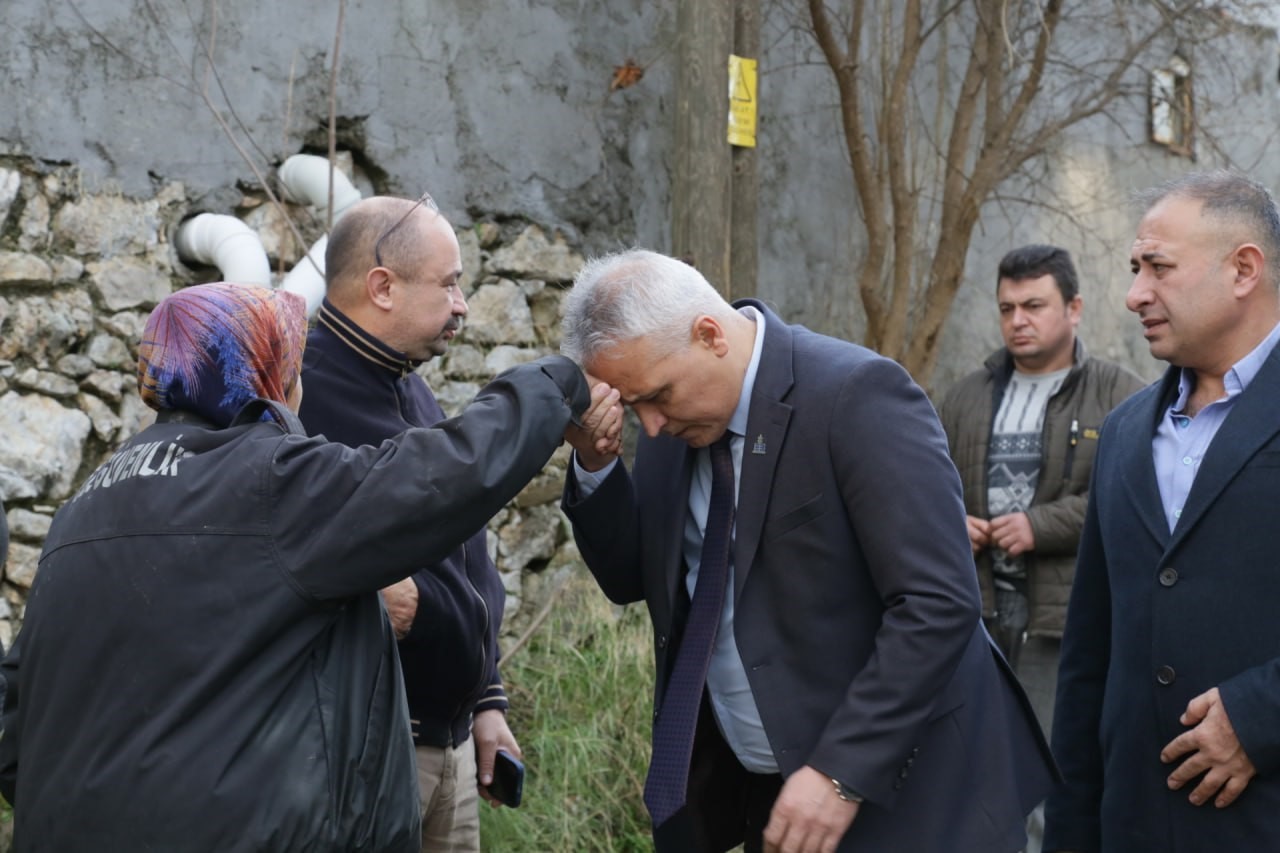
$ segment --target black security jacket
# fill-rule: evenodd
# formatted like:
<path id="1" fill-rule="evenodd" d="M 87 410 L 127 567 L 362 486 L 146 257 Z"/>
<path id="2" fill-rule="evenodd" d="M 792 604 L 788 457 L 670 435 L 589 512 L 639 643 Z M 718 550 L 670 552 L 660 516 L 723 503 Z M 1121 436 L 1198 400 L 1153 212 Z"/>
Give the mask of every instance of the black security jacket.
<path id="1" fill-rule="evenodd" d="M 257 422 L 219 430 L 183 417 L 162 420 L 126 443 L 58 512 L 47 539 L 20 633 L 0 669 L 7 683 L 0 751 L 0 790 L 15 808 L 15 851 L 26 851 L 367 851 L 417 853 L 419 821 L 413 754 L 394 640 L 376 590 L 447 554 L 459 529 L 474 529 L 501 507 L 539 470 L 559 443 L 572 413 L 584 410 L 590 396 L 579 370 L 564 358 L 552 357 L 509 371 L 486 387 L 462 415 L 433 429 L 410 430 L 377 446 L 352 449 Z"/>

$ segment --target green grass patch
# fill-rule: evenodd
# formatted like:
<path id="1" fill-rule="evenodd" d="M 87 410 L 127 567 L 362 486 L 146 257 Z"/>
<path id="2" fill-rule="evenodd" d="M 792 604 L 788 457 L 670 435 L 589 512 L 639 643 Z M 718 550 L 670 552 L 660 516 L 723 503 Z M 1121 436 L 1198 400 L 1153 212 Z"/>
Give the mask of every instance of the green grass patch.
<path id="1" fill-rule="evenodd" d="M 620 609 L 610 605 L 584 570 L 576 570 L 546 619 L 525 647 L 503 664 L 503 678 L 511 703 L 509 722 L 522 747 L 526 769 L 523 803 L 518 809 L 492 809 L 481 804 L 481 840 L 485 851 L 597 851 L 615 853 L 653 850 L 649 824 L 641 797 L 648 763 L 653 681 L 652 636 L 649 618 L 642 603 Z"/>

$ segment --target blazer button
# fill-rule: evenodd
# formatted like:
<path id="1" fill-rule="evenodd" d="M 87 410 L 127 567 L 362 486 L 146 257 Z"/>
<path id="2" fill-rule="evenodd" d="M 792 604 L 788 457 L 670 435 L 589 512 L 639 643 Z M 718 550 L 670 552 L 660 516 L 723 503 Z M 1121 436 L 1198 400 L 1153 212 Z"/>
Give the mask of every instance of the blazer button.
<path id="1" fill-rule="evenodd" d="M 1158 572 L 1158 580 L 1161 585 L 1165 587 L 1172 587 L 1179 581 L 1179 573 L 1173 567 L 1167 567 Z"/>
<path id="2" fill-rule="evenodd" d="M 1173 684 L 1176 678 L 1176 673 L 1174 669 L 1166 664 L 1157 669 L 1156 674 L 1156 679 L 1159 684 L 1166 686 Z"/>
<path id="3" fill-rule="evenodd" d="M 895 780 L 892 786 L 895 791 L 902 789 L 902 782 L 899 778 L 899 780 Z"/>
<path id="4" fill-rule="evenodd" d="M 900 770 L 899 777 L 904 780 L 908 777 L 908 771 L 905 767 Z"/>
<path id="5" fill-rule="evenodd" d="M 659 650 L 665 649 L 667 644 L 667 639 L 666 635 L 660 635 L 657 640 L 657 646 Z"/>

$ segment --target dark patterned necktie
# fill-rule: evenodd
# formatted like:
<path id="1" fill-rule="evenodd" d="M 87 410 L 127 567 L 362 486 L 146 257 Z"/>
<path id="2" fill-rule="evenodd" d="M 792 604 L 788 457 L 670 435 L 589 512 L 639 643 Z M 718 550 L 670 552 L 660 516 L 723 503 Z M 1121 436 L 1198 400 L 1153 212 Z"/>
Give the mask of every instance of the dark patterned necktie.
<path id="1" fill-rule="evenodd" d="M 712 487 L 697 579 L 683 637 L 654 728 L 653 755 L 644 791 L 644 799 L 655 827 L 660 826 L 684 805 L 695 729 L 708 667 L 723 607 L 731 544 L 734 512 L 734 473 L 730 440 L 732 433 L 727 432 L 710 447 Z"/>

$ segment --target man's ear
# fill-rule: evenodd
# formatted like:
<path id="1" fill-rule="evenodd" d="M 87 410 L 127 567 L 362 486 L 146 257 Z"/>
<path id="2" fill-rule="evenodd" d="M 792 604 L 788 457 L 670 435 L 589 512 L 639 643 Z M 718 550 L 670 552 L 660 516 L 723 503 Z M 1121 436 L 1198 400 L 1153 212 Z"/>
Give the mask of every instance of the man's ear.
<path id="1" fill-rule="evenodd" d="M 379 266 L 371 268 L 366 274 L 365 288 L 368 299 L 374 305 L 384 310 L 391 310 L 393 303 L 391 292 L 394 276 L 392 272 L 384 267 Z"/>
<path id="2" fill-rule="evenodd" d="M 1076 294 L 1067 304 L 1067 314 L 1069 319 L 1073 326 L 1078 324 L 1082 316 L 1083 300 L 1081 294 Z"/>
<path id="3" fill-rule="evenodd" d="M 1246 243 L 1237 247 L 1228 260 L 1234 266 L 1235 276 L 1233 283 L 1233 292 L 1238 299 L 1248 296 L 1260 285 L 1265 267 L 1265 257 L 1262 251 L 1256 244 Z"/>
<path id="4" fill-rule="evenodd" d="M 710 315 L 704 314 L 698 316 L 693 323 L 691 333 L 691 345 L 700 345 L 710 350 L 718 356 L 722 356 L 728 349 L 728 344 L 724 329 L 718 321 Z"/>

